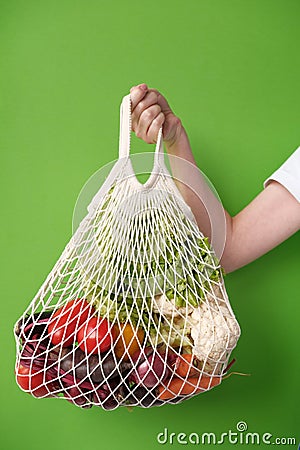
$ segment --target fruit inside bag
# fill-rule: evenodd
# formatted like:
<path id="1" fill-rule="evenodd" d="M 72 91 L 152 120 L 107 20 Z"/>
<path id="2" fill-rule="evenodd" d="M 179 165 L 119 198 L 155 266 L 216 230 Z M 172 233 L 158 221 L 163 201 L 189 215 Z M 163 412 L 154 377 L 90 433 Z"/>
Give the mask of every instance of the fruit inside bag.
<path id="1" fill-rule="evenodd" d="M 164 163 L 162 129 L 158 136 L 152 174 L 143 186 L 135 176 L 129 156 L 130 144 L 130 95 L 122 100 L 119 160 L 89 206 L 88 212 L 35 297 L 15 326 L 15 336 L 17 345 L 16 378 L 18 385 L 25 391 L 38 398 L 51 397 L 63 398 L 82 408 L 88 408 L 94 405 L 109 410 L 122 406 L 160 406 L 166 403 L 177 403 L 208 390 L 221 383 L 230 355 L 240 336 L 240 329 L 229 303 L 224 284 L 221 268 L 208 241 L 199 230 L 191 210 L 185 203 Z"/>

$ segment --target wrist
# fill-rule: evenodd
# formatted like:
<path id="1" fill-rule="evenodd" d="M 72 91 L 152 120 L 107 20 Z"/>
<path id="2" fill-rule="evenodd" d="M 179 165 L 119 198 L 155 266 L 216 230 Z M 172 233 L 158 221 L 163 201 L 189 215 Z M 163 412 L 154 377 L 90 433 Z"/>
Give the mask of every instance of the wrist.
<path id="1" fill-rule="evenodd" d="M 179 148 L 181 148 L 188 140 L 188 138 L 185 130 L 179 118 L 177 118 L 178 122 L 174 135 L 171 139 L 165 140 L 164 141 L 166 148 L 167 152 L 171 154 L 175 154 L 178 153 Z"/>

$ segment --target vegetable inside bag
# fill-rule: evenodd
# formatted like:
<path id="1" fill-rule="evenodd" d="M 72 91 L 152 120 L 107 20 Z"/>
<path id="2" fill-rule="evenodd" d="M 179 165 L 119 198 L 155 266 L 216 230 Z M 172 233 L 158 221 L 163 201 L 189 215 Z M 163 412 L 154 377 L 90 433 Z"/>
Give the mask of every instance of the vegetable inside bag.
<path id="1" fill-rule="evenodd" d="M 15 326 L 15 335 L 17 347 L 16 378 L 20 388 L 38 398 L 49 397 L 63 398 L 84 409 L 94 405 L 113 410 L 119 406 L 135 406 L 148 407 L 180 402 L 220 384 L 230 355 L 240 336 L 240 329 L 230 306 L 224 285 L 221 267 L 208 241 L 199 230 L 191 210 L 184 201 L 165 165 L 161 129 L 156 144 L 153 170 L 146 184 L 141 184 L 135 176 L 129 155 L 131 126 L 130 95 L 123 97 L 121 108 L 119 159 L 88 208 L 88 212 L 35 297 Z"/>

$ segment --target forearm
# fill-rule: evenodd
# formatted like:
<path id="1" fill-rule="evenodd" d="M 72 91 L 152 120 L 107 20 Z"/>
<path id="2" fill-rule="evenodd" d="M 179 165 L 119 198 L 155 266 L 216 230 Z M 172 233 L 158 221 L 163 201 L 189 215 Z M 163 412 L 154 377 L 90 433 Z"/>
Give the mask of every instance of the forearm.
<path id="1" fill-rule="evenodd" d="M 174 114 L 165 98 L 156 89 L 148 89 L 147 85 L 143 84 L 131 89 L 132 115 L 132 128 L 138 137 L 149 143 L 155 143 L 160 128 L 163 126 L 163 136 L 169 157 L 172 173 L 176 183 L 185 201 L 189 206 L 202 233 L 209 238 L 216 255 L 227 272 L 233 271 L 257 258 L 286 239 L 300 228 L 300 204 L 294 196 L 279 183 L 273 182 L 265 189 L 245 208 L 238 214 L 232 218 L 223 207 L 214 189 L 206 178 L 197 167 L 187 135 L 179 119 Z"/>
<path id="2" fill-rule="evenodd" d="M 225 248 L 221 262 L 227 272 L 233 271 L 255 260 L 275 247 L 295 233 L 300 229 L 300 204 L 290 192 L 283 186 L 275 181 L 272 181 L 254 200 L 232 219 L 231 233 L 228 237 L 228 244 Z"/>
<path id="3" fill-rule="evenodd" d="M 167 142 L 165 144 L 169 157 L 170 164 L 175 182 L 185 201 L 190 207 L 196 220 L 198 227 L 203 234 L 208 237 L 219 259 L 222 256 L 227 239 L 231 236 L 232 218 L 223 207 L 217 195 L 212 186 L 210 186 L 208 181 L 198 168 L 192 152 L 188 137 L 182 126 L 181 132 L 172 145 Z"/>
<path id="4" fill-rule="evenodd" d="M 199 227 L 203 234 L 208 237 L 220 261 L 226 272 L 231 272 L 251 262 L 271 250 L 300 229 L 300 203 L 280 183 L 272 182 L 248 205 L 239 213 L 232 218 L 225 209 L 197 167 L 185 130 L 183 128 L 180 136 L 171 146 L 166 143 L 166 148 L 170 158 L 170 164 L 175 181 L 184 199 L 191 209 Z"/>

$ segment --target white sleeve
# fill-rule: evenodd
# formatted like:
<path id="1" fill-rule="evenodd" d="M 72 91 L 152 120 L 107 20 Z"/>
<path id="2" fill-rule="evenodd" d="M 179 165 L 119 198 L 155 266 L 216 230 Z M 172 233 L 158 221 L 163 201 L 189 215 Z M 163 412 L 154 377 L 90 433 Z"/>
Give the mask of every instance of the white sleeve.
<path id="1" fill-rule="evenodd" d="M 269 181 L 274 180 L 282 184 L 300 203 L 300 147 L 298 147 L 294 153 L 283 163 L 281 167 L 274 172 L 264 183 L 264 187 L 266 187 Z"/>

